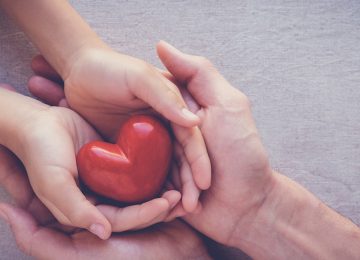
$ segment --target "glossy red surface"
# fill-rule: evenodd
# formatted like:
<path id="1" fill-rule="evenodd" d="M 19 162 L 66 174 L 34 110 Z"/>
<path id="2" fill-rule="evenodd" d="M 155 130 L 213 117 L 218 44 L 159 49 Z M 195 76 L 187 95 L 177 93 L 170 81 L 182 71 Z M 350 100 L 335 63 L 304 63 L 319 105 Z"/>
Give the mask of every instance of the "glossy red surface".
<path id="1" fill-rule="evenodd" d="M 77 156 L 77 161 L 79 176 L 85 184 L 89 188 L 100 195 L 122 202 L 131 203 L 136 203 L 148 200 L 154 197 L 160 190 L 165 180 L 168 171 L 172 153 L 172 145 L 170 135 L 164 126 L 158 121 L 151 116 L 138 115 L 132 117 L 126 121 L 119 132 L 117 143 L 113 144 L 99 141 L 90 142 L 82 147 Z"/>

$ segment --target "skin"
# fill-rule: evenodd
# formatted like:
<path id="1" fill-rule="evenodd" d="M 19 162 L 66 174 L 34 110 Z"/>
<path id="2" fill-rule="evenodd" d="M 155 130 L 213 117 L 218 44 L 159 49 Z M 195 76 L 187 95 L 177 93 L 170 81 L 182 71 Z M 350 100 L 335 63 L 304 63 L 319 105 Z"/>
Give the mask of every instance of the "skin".
<path id="1" fill-rule="evenodd" d="M 203 193 L 200 201 L 202 206 L 196 214 L 187 215 L 184 219 L 196 229 L 222 244 L 240 249 L 255 259 L 360 259 L 360 228 L 328 207 L 312 194 L 295 182 L 271 169 L 268 158 L 257 131 L 251 114 L 250 103 L 244 94 L 232 87 L 205 58 L 185 54 L 164 42 L 160 42 L 157 47 L 159 57 L 178 82 L 184 86 L 183 93 L 189 92 L 193 99 L 189 104 L 201 119 L 200 128 L 207 145 L 213 169 L 213 183 L 210 189 Z"/>
<path id="2" fill-rule="evenodd" d="M 158 55 L 178 83 L 184 98 L 193 112 L 197 113 L 202 120 L 200 127 L 207 145 L 213 167 L 213 185 L 201 197 L 201 205 L 194 214 L 187 215 L 183 218 L 196 229 L 225 246 L 240 249 L 255 259 L 359 259 L 360 230 L 357 226 L 328 207 L 313 195 L 298 184 L 271 169 L 267 156 L 253 121 L 249 102 L 245 95 L 231 86 L 205 58 L 182 53 L 165 42 L 159 42 L 158 47 Z M 172 176 L 174 188 L 181 188 L 181 178 L 175 171 Z M 179 204 L 173 212 L 180 215 L 185 211 Z"/>
<path id="3" fill-rule="evenodd" d="M 249 102 L 247 98 L 228 83 L 206 59 L 183 53 L 162 41 L 158 46 L 159 57 L 178 82 L 185 99 L 193 110 L 202 118 L 201 131 L 203 132 L 213 166 L 213 186 L 201 196 L 201 206 L 195 213 L 183 218 L 195 228 L 209 237 L 225 245 L 241 249 L 254 259 L 359 259 L 360 229 L 350 221 L 335 212 L 298 184 L 271 169 L 251 115 Z M 173 185 L 177 187 L 181 186 L 180 177 L 173 173 Z M 7 218 L 6 207 L 0 207 Z M 179 212 L 184 210 L 181 205 L 176 208 Z M 17 238 L 21 239 L 25 235 L 17 234 Z"/>
<path id="4" fill-rule="evenodd" d="M 79 114 L 97 130 L 104 139 L 112 141 L 120 125 L 132 114 L 145 113 L 159 113 L 170 122 L 176 141 L 181 148 L 178 152 L 183 164 L 179 166 L 175 161 L 173 167 L 178 168 L 182 179 L 181 199 L 183 207 L 187 212 L 192 212 L 197 208 L 200 191 L 208 189 L 211 182 L 211 167 L 205 144 L 201 133 L 197 126 L 200 122 L 199 118 L 188 110 L 186 105 L 175 84 L 160 71 L 151 65 L 143 61 L 114 51 L 106 45 L 66 1 L 58 0 L 51 1 L 43 0 L 26 1 L 22 0 L 0 0 L 1 7 L 14 19 L 49 62 L 60 75 L 53 78 L 58 82 L 62 79 L 66 101 L 62 101 L 61 105 L 70 107 Z M 63 223 L 66 218 L 68 223 L 74 226 L 83 227 L 82 223 L 88 220 L 74 217 L 71 208 L 78 207 L 80 212 L 88 212 L 82 216 L 93 216 L 89 219 L 93 219 L 100 213 L 87 207 L 88 202 L 84 200 L 76 202 L 62 200 L 62 194 L 56 192 L 56 189 L 34 187 L 36 193 L 39 189 L 47 190 L 39 196 L 54 215 Z M 98 224 L 98 235 L 103 238 L 108 237 L 110 233 L 109 223 L 103 218 Z M 63 189 L 68 186 L 74 187 L 74 174 L 69 174 L 61 184 Z M 58 185 L 49 178 L 46 183 L 53 187 Z M 162 214 L 169 210 L 162 207 L 157 213 Z"/>
<path id="5" fill-rule="evenodd" d="M 23 252 L 37 259 L 83 259 L 113 259 L 118 256 L 134 259 L 182 259 L 210 259 L 201 240 L 191 228 L 180 221 L 165 223 L 140 231 L 115 234 L 105 241 L 101 240 L 87 231 L 70 229 L 59 224 L 47 209 L 34 194 L 24 169 L 14 154 L 1 145 L 0 150 L 0 183 L 9 193 L 13 198 L 17 206 L 0 203 L 0 217 L 9 224 L 19 247 Z"/>
<path id="6" fill-rule="evenodd" d="M 224 245 L 240 249 L 255 259 L 359 259 L 360 231 L 358 227 L 326 206 L 312 194 L 296 183 L 271 169 L 267 156 L 253 121 L 249 102 L 245 95 L 231 86 L 205 58 L 185 54 L 164 42 L 159 42 L 158 47 L 159 57 L 178 83 L 182 93 L 188 105 L 202 120 L 200 127 L 207 145 L 213 168 L 213 184 L 201 197 L 201 204 L 196 213 L 187 215 L 183 218 L 197 230 Z M 181 188 L 181 177 L 174 172 L 172 178 L 174 188 Z M 180 204 L 173 211 L 180 214 L 185 211 Z"/>
<path id="7" fill-rule="evenodd" d="M 28 97 L 18 94 L 6 84 L 4 88 L 0 88 L 0 105 L 3 110 L 10 109 L 12 113 L 3 113 L 0 117 L 1 127 L 0 143 L 11 150 L 23 163 L 24 168 L 17 167 L 28 174 L 30 182 L 36 196 L 51 212 L 56 219 L 63 225 L 86 228 L 103 239 L 110 237 L 111 231 L 121 231 L 143 227 L 162 221 L 168 217 L 172 209 L 179 201 L 181 197 L 180 193 L 174 190 L 165 192 L 161 198 L 157 198 L 142 204 L 121 208 L 105 205 L 94 206 L 79 189 L 76 182 L 78 175 L 76 161 L 77 151 L 85 144 L 91 141 L 101 139 L 98 135 L 79 115 L 67 108 L 61 107 L 51 107 Z M 93 224 L 103 225 L 103 230 L 95 225 L 95 229 Z M 70 216 L 61 212 L 71 212 Z M 2 178 L 6 180 L 6 175 Z M 48 177 L 51 172 L 51 178 Z"/>
<path id="8" fill-rule="evenodd" d="M 230 85 L 217 71 L 208 60 L 202 57 L 188 55 L 180 52 L 165 42 L 160 42 L 157 47 L 158 55 L 165 66 L 182 85 L 184 94 L 194 99 L 188 104 L 201 119 L 200 128 L 206 141 L 212 164 L 213 174 L 213 184 L 201 197 L 202 209 L 196 214 L 184 217 L 188 222 L 202 232 L 221 243 L 228 244 L 234 231 L 241 221 L 256 214 L 257 208 L 261 205 L 271 188 L 273 180 L 273 176 L 266 152 L 262 144 L 251 113 L 249 101 L 245 95 Z M 224 220 L 224 212 L 226 212 L 226 220 Z M 175 187 L 178 182 L 174 179 Z M 218 232 L 219 228 L 223 232 Z"/>

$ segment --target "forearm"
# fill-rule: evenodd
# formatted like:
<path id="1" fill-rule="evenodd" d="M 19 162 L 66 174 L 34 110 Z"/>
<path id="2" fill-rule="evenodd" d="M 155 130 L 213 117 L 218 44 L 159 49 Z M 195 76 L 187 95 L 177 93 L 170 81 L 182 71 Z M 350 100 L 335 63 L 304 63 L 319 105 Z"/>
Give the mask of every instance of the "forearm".
<path id="1" fill-rule="evenodd" d="M 51 64 L 60 74 L 64 79 L 69 72 L 69 65 L 74 58 L 81 49 L 87 47 L 107 47 L 89 26 L 71 6 L 67 1 L 63 0 L 0 0 L 0 4 L 9 16 L 13 18 Z"/>
<path id="2" fill-rule="evenodd" d="M 360 230 L 357 226 L 328 207 L 301 186 L 282 175 L 275 173 L 275 179 L 272 191 L 258 212 L 255 218 L 251 220 L 244 226 L 242 230 L 238 230 L 234 240 L 234 246 L 242 249 L 248 254 L 256 259 L 360 259 Z"/>
<path id="3" fill-rule="evenodd" d="M 22 150 L 23 138 L 26 133 L 27 129 L 27 125 L 35 114 L 40 111 L 47 109 L 48 106 L 28 97 L 0 88 L 0 144 L 5 146 L 14 152 L 18 157 L 22 157 Z"/>

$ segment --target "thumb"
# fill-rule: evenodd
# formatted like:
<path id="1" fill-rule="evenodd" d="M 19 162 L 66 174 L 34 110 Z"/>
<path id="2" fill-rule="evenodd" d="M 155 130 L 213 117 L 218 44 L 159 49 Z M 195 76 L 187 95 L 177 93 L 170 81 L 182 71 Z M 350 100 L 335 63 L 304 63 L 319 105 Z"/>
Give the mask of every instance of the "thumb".
<path id="1" fill-rule="evenodd" d="M 40 227 L 32 215 L 31 215 L 26 211 L 22 209 L 14 207 L 8 204 L 0 203 L 0 217 L 9 224 L 18 246 L 25 254 L 33 256 L 36 258 L 45 259 L 55 259 L 54 256 L 68 255 L 73 248 L 67 246 L 71 243 L 70 239 L 62 234 L 50 229 L 44 227 Z"/>
<path id="2" fill-rule="evenodd" d="M 172 75 L 180 82 L 186 84 L 190 93 L 201 106 L 207 106 L 216 103 L 219 99 L 223 98 L 228 88 L 232 88 L 230 84 L 226 81 L 211 63 L 210 61 L 203 57 L 186 54 L 177 49 L 171 45 L 161 40 L 157 45 L 157 53 L 162 62 Z"/>
<path id="3" fill-rule="evenodd" d="M 77 185 L 71 174 L 62 169 L 57 169 L 53 168 L 52 171 L 48 170 L 44 170 L 41 172 L 52 172 L 54 174 L 50 180 L 46 177 L 41 176 L 42 180 L 37 179 L 36 185 L 34 184 L 34 190 L 38 197 L 50 211 L 61 224 L 77 227 L 85 228 L 95 235 L 102 239 L 108 239 L 111 234 L 111 226 L 108 220 L 98 210 L 95 206 L 88 201 Z M 39 183 L 43 184 L 45 185 L 39 185 Z"/>

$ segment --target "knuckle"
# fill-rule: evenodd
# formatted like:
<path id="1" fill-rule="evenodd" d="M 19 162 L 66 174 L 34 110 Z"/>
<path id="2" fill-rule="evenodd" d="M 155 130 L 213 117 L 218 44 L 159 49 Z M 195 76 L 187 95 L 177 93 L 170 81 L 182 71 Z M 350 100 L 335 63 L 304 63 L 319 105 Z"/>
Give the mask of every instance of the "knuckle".
<path id="1" fill-rule="evenodd" d="M 135 72 L 140 76 L 142 75 L 146 75 L 154 73 L 154 71 L 153 67 L 149 64 L 143 61 L 138 61 L 134 64 L 136 64 Z"/>
<path id="2" fill-rule="evenodd" d="M 236 89 L 234 89 L 234 93 L 231 93 L 231 95 L 229 95 L 229 98 L 226 103 L 228 104 L 225 106 L 232 107 L 236 107 L 240 108 L 244 110 L 250 110 L 251 108 L 251 102 L 249 98 L 244 94 L 238 90 Z"/>
<path id="3" fill-rule="evenodd" d="M 212 62 L 208 59 L 202 56 L 196 56 L 196 59 L 199 66 L 203 68 L 213 68 L 213 66 Z"/>

